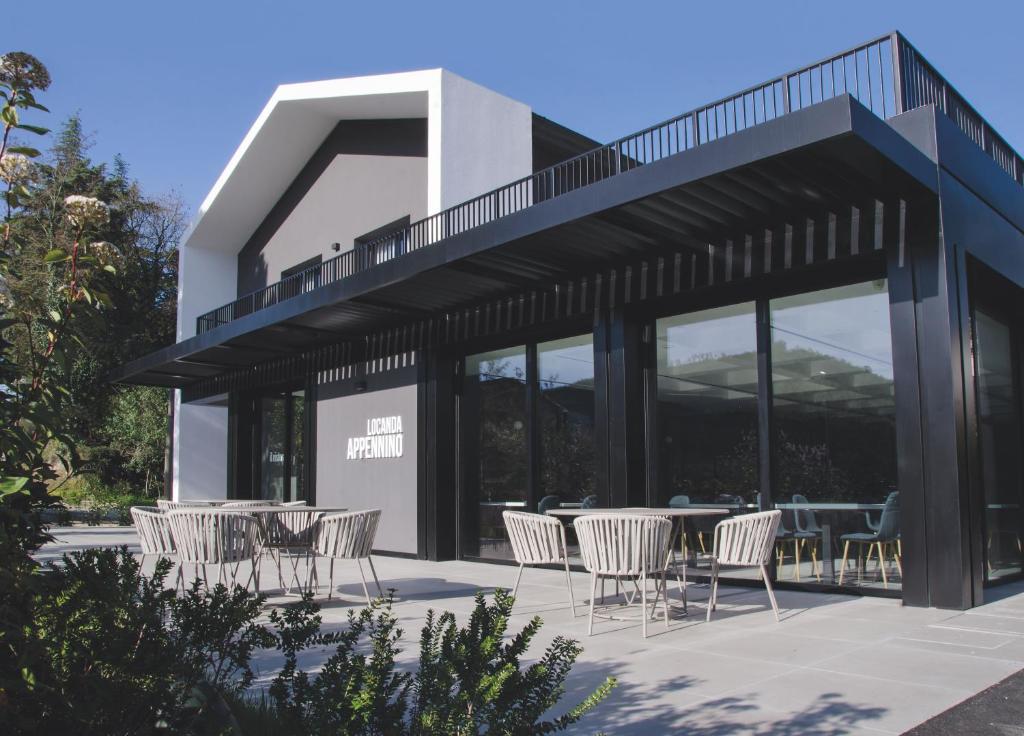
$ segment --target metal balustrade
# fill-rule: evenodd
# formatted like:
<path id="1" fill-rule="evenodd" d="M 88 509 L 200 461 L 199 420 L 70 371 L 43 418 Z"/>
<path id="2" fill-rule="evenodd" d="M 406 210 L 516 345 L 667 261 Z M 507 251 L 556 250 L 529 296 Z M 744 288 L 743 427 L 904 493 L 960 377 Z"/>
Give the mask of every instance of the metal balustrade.
<path id="1" fill-rule="evenodd" d="M 197 333 L 201 333 L 382 263 L 576 190 L 753 127 L 834 97 L 849 94 L 883 119 L 926 105 L 935 105 L 1019 184 L 1024 185 L 1024 161 L 900 33 L 892 33 L 586 152 L 423 219 L 247 295 L 197 318 Z"/>

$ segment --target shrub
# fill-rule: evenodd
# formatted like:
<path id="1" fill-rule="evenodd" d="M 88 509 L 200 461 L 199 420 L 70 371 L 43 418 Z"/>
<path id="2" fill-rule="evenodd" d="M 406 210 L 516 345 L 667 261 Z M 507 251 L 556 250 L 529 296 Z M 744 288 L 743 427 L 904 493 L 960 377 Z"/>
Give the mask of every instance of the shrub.
<path id="1" fill-rule="evenodd" d="M 223 713 L 222 694 L 239 692 L 252 682 L 251 656 L 254 650 L 276 646 L 276 637 L 257 622 L 264 599 L 237 586 L 232 592 L 220 584 L 207 593 L 197 582 L 180 598 L 163 586 L 172 564 L 161 560 L 150 578 L 142 576 L 139 563 L 124 549 L 90 550 L 65 556 L 62 566 L 49 565 L 31 609 L 33 626 L 22 647 L 33 654 L 34 667 L 22 673 L 27 687 L 0 702 L 0 718 L 10 733 L 147 734 L 205 732 L 209 726 L 231 720 Z"/>
<path id="2" fill-rule="evenodd" d="M 459 628 L 452 613 L 429 614 L 421 633 L 419 667 L 414 673 L 396 671 L 395 658 L 402 633 L 391 610 L 391 597 L 350 615 L 347 629 L 337 634 L 322 634 L 317 615 L 296 608 L 270 616 L 282 632 L 281 646 L 286 663 L 269 688 L 269 699 L 261 698 L 250 706 L 261 719 L 274 718 L 274 733 L 437 736 L 488 734 L 542 734 L 560 731 L 577 722 L 609 693 L 615 681 L 609 677 L 593 694 L 561 716 L 546 721 L 542 718 L 565 694 L 564 684 L 582 648 L 575 642 L 557 636 L 536 663 L 523 669 L 520 660 L 543 625 L 537 616 L 517 635 L 506 639 L 513 598 L 499 589 L 490 605 L 479 592 L 467 627 Z M 334 644 L 337 648 L 314 679 L 297 667 L 297 655 L 311 645 Z"/>
<path id="3" fill-rule="evenodd" d="M 402 635 L 389 597 L 349 616 L 347 628 L 324 633 L 319 607 L 308 597 L 263 619 L 264 596 L 219 584 L 207 592 L 197 579 L 182 597 L 163 587 L 172 564 L 161 559 L 151 577 L 142 576 L 139 563 L 123 548 L 90 550 L 65 556 L 62 565 L 49 565 L 39 579 L 34 596 L 19 600 L 19 620 L 31 622 L 7 642 L 22 667 L 0 669 L 0 719 L 5 733 L 158 734 L 345 734 L 349 736 L 511 734 L 540 734 L 565 730 L 607 695 L 615 683 L 611 678 L 581 703 L 555 719 L 543 720 L 564 694 L 564 684 L 581 649 L 577 643 L 557 636 L 534 665 L 520 664 L 542 624 L 536 617 L 517 635 L 506 637 L 513 599 L 500 589 L 489 604 L 481 592 L 467 626 L 459 628 L 452 613 L 429 614 L 421 633 L 419 667 L 405 672 L 395 665 Z M 252 695 L 254 654 L 272 648 L 284 654 L 283 666 L 265 693 Z M 333 647 L 333 651 L 315 676 L 299 667 L 300 656 L 314 647 Z"/>

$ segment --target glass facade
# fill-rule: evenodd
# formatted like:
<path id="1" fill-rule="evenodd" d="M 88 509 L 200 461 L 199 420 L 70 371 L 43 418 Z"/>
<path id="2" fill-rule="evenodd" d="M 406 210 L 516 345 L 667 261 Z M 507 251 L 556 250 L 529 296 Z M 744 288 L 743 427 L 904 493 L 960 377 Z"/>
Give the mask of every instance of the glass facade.
<path id="1" fill-rule="evenodd" d="M 524 510 L 527 503 L 529 462 L 527 438 L 527 374 L 525 345 L 471 356 L 465 360 L 465 375 L 462 395 L 464 427 L 462 435 L 463 454 L 467 461 L 463 482 L 465 519 L 462 532 L 463 554 L 488 558 L 511 558 L 501 514 L 506 509 Z"/>
<path id="2" fill-rule="evenodd" d="M 537 505 L 545 497 L 556 497 L 559 502 L 581 502 L 596 494 L 596 472 L 594 438 L 594 417 L 595 413 L 593 340 L 591 334 L 538 344 L 537 351 L 540 483 Z"/>
<path id="3" fill-rule="evenodd" d="M 285 501 L 306 499 L 305 466 L 305 391 L 297 391 L 289 393 L 261 396 L 256 401 L 258 414 L 257 421 L 259 444 L 259 454 L 256 469 L 258 498 L 266 500 Z"/>
<path id="4" fill-rule="evenodd" d="M 785 511 L 777 549 L 777 574 L 780 579 L 899 589 L 902 579 L 899 502 L 897 483 L 894 384 L 887 284 L 881 280 L 772 300 L 770 304 L 774 503 Z"/>
<path id="5" fill-rule="evenodd" d="M 1017 366 L 1011 327 L 998 313 L 977 307 L 974 312 L 974 343 L 978 428 L 979 462 L 984 496 L 985 574 L 987 580 L 993 581 L 1022 571 L 1022 502 L 1024 498 L 1022 478 L 1022 434 Z"/>
<path id="6" fill-rule="evenodd" d="M 597 504 L 594 435 L 595 400 L 593 342 L 590 334 L 467 356 L 461 398 L 461 453 L 463 458 L 461 547 L 463 555 L 493 559 L 512 559 L 501 514 L 507 509 L 540 511 L 565 504 Z"/>
<path id="7" fill-rule="evenodd" d="M 758 510 L 758 386 L 756 312 L 753 302 L 659 319 L 656 323 L 656 433 L 658 472 L 657 505 L 678 507 L 693 506 L 716 506 L 731 514 Z M 721 516 L 687 520 L 685 543 L 691 552 L 711 552 L 714 525 Z"/>
<path id="8" fill-rule="evenodd" d="M 896 457 L 895 401 L 887 282 L 878 280 L 757 302 L 753 301 L 655 319 L 653 326 L 655 379 L 650 421 L 651 505 L 716 508 L 731 516 L 774 507 L 783 510 L 783 522 L 775 546 L 773 574 L 780 580 L 898 591 L 902 584 L 902 553 Z M 462 554 L 488 558 L 511 559 L 501 515 L 506 508 L 542 512 L 551 508 L 608 505 L 598 492 L 599 451 L 595 446 L 595 362 L 591 334 L 467 356 L 462 391 Z M 694 561 L 697 553 L 711 552 L 716 516 L 689 519 L 678 550 Z M 750 578 L 756 571 L 737 570 L 730 574 Z M 770 467 L 771 485 L 760 477 Z M 759 374 L 769 364 L 770 375 Z"/>

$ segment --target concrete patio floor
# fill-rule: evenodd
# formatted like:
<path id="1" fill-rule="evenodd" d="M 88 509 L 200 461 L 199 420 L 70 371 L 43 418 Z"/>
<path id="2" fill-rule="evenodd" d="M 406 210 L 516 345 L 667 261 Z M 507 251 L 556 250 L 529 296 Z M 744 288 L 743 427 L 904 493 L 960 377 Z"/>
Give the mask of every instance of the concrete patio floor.
<path id="1" fill-rule="evenodd" d="M 690 586 L 690 616 L 673 615 L 667 632 L 661 620 L 649 622 L 649 639 L 642 640 L 639 622 L 595 621 L 595 636 L 587 637 L 586 604 L 590 579 L 582 573 L 572 574 L 578 614 L 573 619 L 568 611 L 563 571 L 526 570 L 511 627 L 522 627 L 533 615 L 541 615 L 545 624 L 532 652 L 539 653 L 556 634 L 578 639 L 585 648 L 569 679 L 565 707 L 575 704 L 608 675 L 618 677 L 618 687 L 573 733 L 644 734 L 677 733 L 706 736 L 732 734 L 893 734 L 905 731 L 1024 668 L 1024 586 L 1018 585 L 991 592 L 1001 599 L 967 612 L 905 608 L 896 600 L 786 591 L 777 592 L 783 621 L 775 622 L 764 590 L 722 586 L 719 608 L 710 624 L 704 622 L 707 586 Z M 418 633 L 428 609 L 454 611 L 462 620 L 472 608 L 474 592 L 513 585 L 514 567 L 465 562 L 435 563 L 387 557 L 374 558 L 383 587 L 396 589 L 394 610 L 405 632 L 403 661 L 415 662 Z M 58 559 L 63 552 L 92 546 L 137 545 L 132 528 L 52 528 L 57 541 L 41 551 L 40 559 Z M 350 608 L 361 604 L 362 590 L 354 562 L 335 565 L 335 599 L 326 600 L 326 562 L 319 565 L 325 626 L 342 626 Z M 261 580 L 273 606 L 296 600 L 279 591 L 275 571 L 265 560 Z M 273 678 L 276 658 L 266 654 L 258 660 L 261 683 Z M 310 652 L 303 665 L 313 669 L 324 654 Z"/>

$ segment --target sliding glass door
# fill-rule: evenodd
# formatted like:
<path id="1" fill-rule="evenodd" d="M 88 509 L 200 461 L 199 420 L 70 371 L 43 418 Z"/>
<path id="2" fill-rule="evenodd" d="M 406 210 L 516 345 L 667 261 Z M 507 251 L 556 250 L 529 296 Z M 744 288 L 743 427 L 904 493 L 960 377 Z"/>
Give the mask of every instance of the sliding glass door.
<path id="1" fill-rule="evenodd" d="M 591 334 L 467 355 L 460 395 L 460 455 L 462 459 L 460 545 L 463 556 L 491 559 L 512 559 L 502 517 L 504 510 L 541 511 L 566 504 L 597 505 L 594 423 L 595 411 L 593 342 Z"/>
<path id="2" fill-rule="evenodd" d="M 278 501 L 306 500 L 309 496 L 307 473 L 307 425 L 308 421 L 305 390 L 265 392 L 248 396 L 239 407 L 239 435 L 235 445 L 237 454 L 235 492 L 238 497 Z"/>
<path id="3" fill-rule="evenodd" d="M 990 582 L 1021 574 L 1024 562 L 1022 511 L 1024 507 L 1024 470 L 1022 466 L 1022 451 L 1024 435 L 1022 431 L 1018 357 L 1010 321 L 1002 312 L 979 305 L 974 311 L 974 346 L 979 465 L 982 485 L 984 509 L 983 519 L 984 535 L 985 579 Z"/>
<path id="4" fill-rule="evenodd" d="M 777 576 L 785 580 L 898 590 L 902 584 L 902 553 L 899 492 L 897 482 L 895 396 L 887 282 L 879 280 L 772 300 L 770 305 L 774 504 L 785 511 L 777 551 Z"/>

